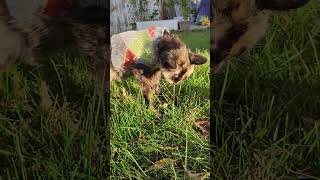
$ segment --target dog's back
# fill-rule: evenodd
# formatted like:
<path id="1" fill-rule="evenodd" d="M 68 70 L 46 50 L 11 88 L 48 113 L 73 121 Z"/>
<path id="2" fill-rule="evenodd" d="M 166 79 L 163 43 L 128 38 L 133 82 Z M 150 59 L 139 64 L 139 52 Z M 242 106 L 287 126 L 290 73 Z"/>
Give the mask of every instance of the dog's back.
<path id="1" fill-rule="evenodd" d="M 137 31 L 128 31 L 113 35 L 111 38 L 111 49 L 112 47 L 111 60 L 112 68 L 115 72 L 119 72 L 117 76 L 121 76 L 126 71 L 126 67 L 132 63 L 136 61 L 142 61 L 140 60 L 146 61 L 141 63 L 146 63 L 151 64 L 153 59 L 153 42 L 159 37 L 163 36 L 163 32 L 169 29 L 165 28 L 152 26 L 146 29 Z"/>

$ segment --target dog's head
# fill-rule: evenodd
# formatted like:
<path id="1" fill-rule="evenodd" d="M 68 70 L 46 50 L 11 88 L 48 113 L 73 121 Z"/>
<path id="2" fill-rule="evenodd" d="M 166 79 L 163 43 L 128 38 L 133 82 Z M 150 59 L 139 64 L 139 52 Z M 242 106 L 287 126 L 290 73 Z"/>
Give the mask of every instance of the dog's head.
<path id="1" fill-rule="evenodd" d="M 162 36 L 157 39 L 155 44 L 154 50 L 156 61 L 160 63 L 160 67 L 162 74 L 167 81 L 172 84 L 177 84 L 182 81 L 187 79 L 192 73 L 194 69 L 194 65 L 199 65 L 204 64 L 207 60 L 207 58 L 195 53 L 188 49 L 184 43 L 180 40 L 178 36 L 170 33 L 169 31 L 165 30 Z"/>
<path id="2" fill-rule="evenodd" d="M 212 33 L 211 38 L 211 51 L 213 54 L 213 67 L 214 65 L 213 73 L 217 74 L 222 72 L 222 68 L 227 62 L 251 48 L 265 35 L 268 25 L 268 19 L 272 10 L 288 10 L 298 8 L 306 4 L 310 0 L 227 0 L 223 1 L 219 0 L 215 0 L 212 5 L 214 10 Z"/>

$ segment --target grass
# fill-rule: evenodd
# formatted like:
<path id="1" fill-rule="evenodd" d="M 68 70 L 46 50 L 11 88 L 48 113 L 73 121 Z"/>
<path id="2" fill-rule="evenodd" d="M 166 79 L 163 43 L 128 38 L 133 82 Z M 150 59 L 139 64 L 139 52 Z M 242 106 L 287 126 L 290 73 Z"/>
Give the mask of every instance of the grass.
<path id="1" fill-rule="evenodd" d="M 17 64 L 7 71 L 0 72 L 0 179 L 95 179 L 104 175 L 103 169 L 106 156 L 100 153 L 102 152 L 100 137 L 102 133 L 98 131 L 100 121 L 105 121 L 104 106 L 104 102 L 100 92 L 93 82 L 91 82 L 85 64 L 85 60 L 71 55 L 62 54 L 52 58 L 46 66 L 41 65 L 32 67 L 21 64 Z"/>
<path id="2" fill-rule="evenodd" d="M 214 115 L 216 122 L 213 126 L 217 130 L 212 134 L 213 140 L 212 172 L 211 176 L 216 179 L 223 179 L 227 178 L 234 179 L 297 179 L 301 178 L 312 179 L 320 179 L 320 78 L 320 61 L 319 57 L 320 41 L 320 6 L 316 0 L 307 6 L 289 13 L 276 13 L 271 20 L 271 27 L 268 32 L 266 38 L 247 54 L 239 58 L 234 66 L 229 66 L 223 75 L 214 77 L 215 95 L 213 102 L 215 109 Z"/>
<path id="3" fill-rule="evenodd" d="M 172 178 L 176 179 L 187 178 L 188 172 L 203 173 L 209 172 L 209 142 L 197 132 L 194 124 L 198 120 L 209 120 L 210 101 L 209 80 L 209 62 L 204 65 L 197 67 L 191 78 L 179 85 L 174 87 L 165 82 L 161 82 L 160 88 L 165 95 L 167 103 L 159 103 L 158 98 L 153 98 L 153 105 L 150 109 L 144 106 L 142 92 L 135 80 L 129 80 L 122 83 L 113 83 L 111 87 L 111 116 L 112 122 L 111 135 L 112 157 L 111 165 L 113 177 L 135 179 L 167 179 Z M 177 33 L 186 44 L 193 50 L 209 58 L 209 29 L 204 31 L 184 32 Z"/>

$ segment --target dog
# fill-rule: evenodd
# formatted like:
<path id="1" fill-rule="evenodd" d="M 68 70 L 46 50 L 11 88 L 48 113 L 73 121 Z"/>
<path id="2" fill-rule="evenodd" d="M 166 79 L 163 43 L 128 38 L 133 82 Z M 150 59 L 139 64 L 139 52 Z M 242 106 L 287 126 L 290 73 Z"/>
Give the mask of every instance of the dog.
<path id="1" fill-rule="evenodd" d="M 186 79 L 192 74 L 195 65 L 200 65 L 207 62 L 207 58 L 191 51 L 187 47 L 180 39 L 177 35 L 173 34 L 166 28 L 154 27 L 150 27 L 146 29 L 138 31 L 128 31 L 111 36 L 111 46 L 112 50 L 111 55 L 111 59 L 110 80 L 121 80 L 127 74 L 133 74 L 143 88 L 145 101 L 149 105 L 149 98 L 150 90 L 154 90 L 155 94 L 159 94 L 159 84 L 162 75 L 165 80 L 171 84 L 177 84 Z"/>
<path id="2" fill-rule="evenodd" d="M 268 20 L 273 11 L 285 11 L 298 8 L 303 6 L 309 2 L 309 0 L 214 0 L 212 4 L 213 13 L 211 37 L 211 53 L 213 54 L 212 65 L 212 74 L 219 74 L 223 72 L 223 67 L 227 64 L 231 63 L 235 58 L 254 46 L 258 41 L 264 37 L 268 28 Z"/>
<path id="3" fill-rule="evenodd" d="M 67 42 L 76 43 L 76 46 L 79 50 L 88 60 L 88 66 L 91 71 L 94 78 L 98 80 L 100 84 L 105 84 L 105 73 L 110 53 L 110 46 L 107 39 L 108 35 L 108 30 L 106 24 L 106 15 L 107 9 L 98 7 L 87 7 L 70 10 L 68 15 L 59 16 L 55 8 L 55 16 L 47 16 L 52 12 L 46 7 L 44 12 L 36 12 L 27 19 L 23 20 L 18 20 L 11 15 L 6 3 L 6 0 L 0 0 L 0 68 L 5 69 L 14 63 L 19 59 L 24 60 L 25 63 L 32 65 L 42 63 L 46 63 L 43 58 L 43 52 L 57 52 L 66 48 Z"/>

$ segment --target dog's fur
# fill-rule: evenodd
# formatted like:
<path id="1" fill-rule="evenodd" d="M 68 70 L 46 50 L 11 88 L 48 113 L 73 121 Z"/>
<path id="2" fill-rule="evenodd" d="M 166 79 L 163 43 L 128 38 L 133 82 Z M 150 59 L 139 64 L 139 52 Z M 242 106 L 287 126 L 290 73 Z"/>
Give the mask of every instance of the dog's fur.
<path id="1" fill-rule="evenodd" d="M 108 35 L 106 23 L 106 8 L 91 7 L 74 10 L 66 17 L 49 17 L 42 14 L 42 12 L 35 12 L 32 18 L 25 21 L 18 21 L 13 17 L 10 14 L 5 0 L 0 0 L 0 36 L 1 40 L 0 47 L 0 68 L 3 69 L 16 62 L 17 59 L 23 59 L 27 63 L 32 65 L 36 63 L 40 63 L 42 58 L 43 52 L 57 51 L 65 48 L 67 44 L 71 40 L 76 43 L 80 51 L 88 60 L 89 69 L 91 69 L 94 75 L 100 82 L 104 79 L 105 69 L 108 63 L 109 45 L 107 42 L 107 37 Z"/>
<path id="2" fill-rule="evenodd" d="M 213 69 L 212 74 L 218 74 L 223 72 L 223 67 L 236 57 L 254 46 L 260 39 L 264 37 L 268 27 L 268 19 L 273 10 L 286 10 L 298 8 L 306 4 L 310 0 L 214 0 L 212 4 L 212 8 L 214 11 L 213 16 L 211 40 L 211 52 L 213 55 Z"/>
<path id="3" fill-rule="evenodd" d="M 180 40 L 178 36 L 169 32 L 165 30 L 163 36 L 159 37 L 153 41 L 153 58 L 151 63 L 147 64 L 140 60 L 138 60 L 130 65 L 127 69 L 123 68 L 126 71 L 133 74 L 142 86 L 144 89 L 144 93 L 145 99 L 148 104 L 149 100 L 149 96 L 150 90 L 154 90 L 156 94 L 159 94 L 159 85 L 162 74 L 166 81 L 172 84 L 177 84 L 182 81 L 187 79 L 192 73 L 194 69 L 194 65 L 204 64 L 207 60 L 206 58 L 189 50 L 184 43 Z M 117 79 L 121 79 L 122 74 L 126 74 L 126 72 L 118 72 L 115 68 L 111 67 L 111 80 Z"/>

